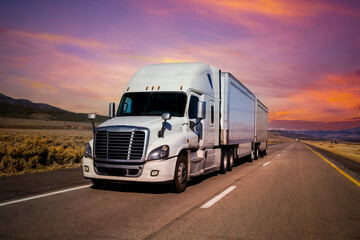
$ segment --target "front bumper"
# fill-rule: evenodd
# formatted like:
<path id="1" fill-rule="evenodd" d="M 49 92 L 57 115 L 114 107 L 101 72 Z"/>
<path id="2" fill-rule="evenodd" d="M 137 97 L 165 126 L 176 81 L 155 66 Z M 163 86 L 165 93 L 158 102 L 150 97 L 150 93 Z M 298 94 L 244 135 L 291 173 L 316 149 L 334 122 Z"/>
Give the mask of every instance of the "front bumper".
<path id="1" fill-rule="evenodd" d="M 101 175 L 97 174 L 94 168 L 94 163 L 92 158 L 83 157 L 82 161 L 83 169 L 83 173 L 85 178 L 98 179 L 103 179 L 119 181 L 136 182 L 168 182 L 173 180 L 174 176 L 174 171 L 176 163 L 176 157 L 170 159 L 164 160 L 156 160 L 145 162 L 141 175 L 137 177 L 113 176 L 105 175 Z M 159 171 L 157 176 L 151 176 L 151 171 Z M 85 172 L 85 168 L 89 170 Z"/>

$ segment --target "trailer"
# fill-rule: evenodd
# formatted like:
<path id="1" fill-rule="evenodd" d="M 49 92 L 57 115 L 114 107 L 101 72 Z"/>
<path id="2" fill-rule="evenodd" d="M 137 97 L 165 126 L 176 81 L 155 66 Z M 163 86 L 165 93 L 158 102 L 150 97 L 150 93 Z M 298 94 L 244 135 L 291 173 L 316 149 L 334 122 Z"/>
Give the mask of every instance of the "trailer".
<path id="1" fill-rule="evenodd" d="M 254 150 L 254 159 L 256 159 L 260 156 L 264 156 L 267 155 L 268 141 L 268 110 L 267 108 L 260 100 L 256 99 L 256 105 L 255 103 L 256 108 L 255 113 L 255 129 Z"/>
<path id="2" fill-rule="evenodd" d="M 92 180 L 95 185 L 103 184 L 110 181 L 169 183 L 175 192 L 183 192 L 186 188 L 187 182 L 195 177 L 215 171 L 225 174 L 233 169 L 234 159 L 247 156 L 252 160 L 267 152 L 267 117 L 268 111 L 265 105 L 258 100 L 255 95 L 231 74 L 203 63 L 168 63 L 166 64 L 154 64 L 146 66 L 137 71 L 127 85 L 116 112 L 114 103 L 109 104 L 109 120 L 94 129 L 94 138 L 86 145 L 85 154 L 82 161 L 84 177 Z M 88 114 L 92 121 L 97 114 Z"/>
<path id="3" fill-rule="evenodd" d="M 222 145 L 234 152 L 236 158 L 242 157 L 247 155 L 251 155 L 254 141 L 255 133 L 254 129 L 255 123 L 255 106 L 256 98 L 254 94 L 249 90 L 239 81 L 235 77 L 229 73 L 221 73 L 222 93 L 221 116 L 221 141 Z"/>

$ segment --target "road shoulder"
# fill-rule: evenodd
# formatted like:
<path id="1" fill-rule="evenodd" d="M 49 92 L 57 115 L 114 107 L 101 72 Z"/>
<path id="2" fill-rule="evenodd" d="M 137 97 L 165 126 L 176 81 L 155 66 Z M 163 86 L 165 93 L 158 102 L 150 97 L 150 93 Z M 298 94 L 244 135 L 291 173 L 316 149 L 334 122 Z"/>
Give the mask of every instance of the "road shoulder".
<path id="1" fill-rule="evenodd" d="M 64 169 L 53 171 L 41 172 L 18 175 L 8 176 L 0 178 L 0 202 L 29 196 L 58 190 L 79 185 L 87 184 L 92 183 L 83 177 L 82 172 L 82 168 L 77 168 Z"/>

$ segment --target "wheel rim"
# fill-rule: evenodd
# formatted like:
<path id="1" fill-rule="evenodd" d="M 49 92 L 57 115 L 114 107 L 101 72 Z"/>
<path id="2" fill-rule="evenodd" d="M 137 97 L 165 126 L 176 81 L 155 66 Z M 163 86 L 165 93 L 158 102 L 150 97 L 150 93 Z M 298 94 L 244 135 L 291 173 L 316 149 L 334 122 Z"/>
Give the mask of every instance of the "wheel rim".
<path id="1" fill-rule="evenodd" d="M 187 175 L 186 172 L 186 167 L 184 163 L 185 162 L 180 162 L 178 170 L 178 182 L 181 184 L 185 183 Z"/>
<path id="2" fill-rule="evenodd" d="M 233 164 L 234 158 L 233 159 L 233 154 L 231 154 L 230 157 L 230 168 Z"/>

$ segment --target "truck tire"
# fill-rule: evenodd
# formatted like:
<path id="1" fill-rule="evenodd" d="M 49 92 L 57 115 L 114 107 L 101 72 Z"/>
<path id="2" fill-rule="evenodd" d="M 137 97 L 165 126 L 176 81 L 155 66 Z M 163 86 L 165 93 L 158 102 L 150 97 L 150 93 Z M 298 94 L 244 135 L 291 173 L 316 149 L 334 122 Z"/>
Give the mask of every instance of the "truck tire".
<path id="1" fill-rule="evenodd" d="M 260 147 L 256 146 L 254 152 L 254 160 L 257 160 L 259 157 L 259 148 Z"/>
<path id="2" fill-rule="evenodd" d="M 228 160 L 227 167 L 227 171 L 232 171 L 233 166 L 234 162 L 234 156 L 233 149 L 231 149 L 228 151 L 227 158 L 227 162 Z"/>
<path id="3" fill-rule="evenodd" d="M 251 151 L 250 155 L 247 156 L 248 162 L 252 162 L 254 159 L 254 150 L 251 150 Z"/>
<path id="4" fill-rule="evenodd" d="M 263 154 L 265 157 L 268 153 L 268 148 L 266 146 L 266 148 L 263 152 Z"/>
<path id="5" fill-rule="evenodd" d="M 172 185 L 172 191 L 176 193 L 180 193 L 184 191 L 186 189 L 188 172 L 187 159 L 184 155 L 179 155 L 177 160 L 175 168 L 174 179 Z"/>
<path id="6" fill-rule="evenodd" d="M 225 174 L 227 170 L 228 166 L 228 151 L 225 149 L 221 149 L 221 156 L 220 171 L 218 171 L 222 174 Z"/>

